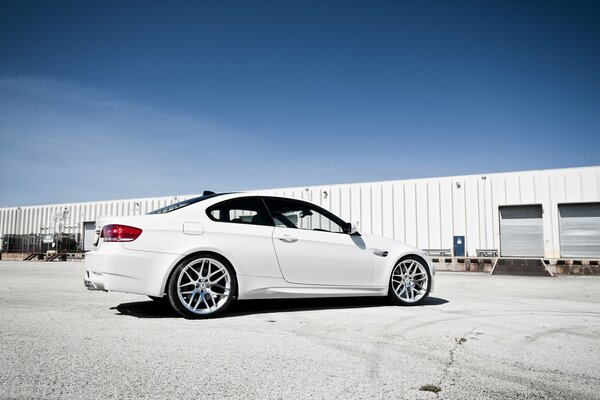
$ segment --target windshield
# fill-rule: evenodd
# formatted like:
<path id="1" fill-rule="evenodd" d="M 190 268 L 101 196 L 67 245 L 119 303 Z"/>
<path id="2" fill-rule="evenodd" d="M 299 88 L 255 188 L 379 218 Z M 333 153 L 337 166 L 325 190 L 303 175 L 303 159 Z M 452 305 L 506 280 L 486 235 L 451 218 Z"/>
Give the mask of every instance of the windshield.
<path id="1" fill-rule="evenodd" d="M 153 211 L 152 211 L 147 214 L 162 214 L 171 212 L 176 210 L 190 205 L 216 196 L 222 195 L 225 193 L 221 193 L 217 194 L 210 194 L 192 198 L 185 200 L 169 205 L 163 207 Z"/>

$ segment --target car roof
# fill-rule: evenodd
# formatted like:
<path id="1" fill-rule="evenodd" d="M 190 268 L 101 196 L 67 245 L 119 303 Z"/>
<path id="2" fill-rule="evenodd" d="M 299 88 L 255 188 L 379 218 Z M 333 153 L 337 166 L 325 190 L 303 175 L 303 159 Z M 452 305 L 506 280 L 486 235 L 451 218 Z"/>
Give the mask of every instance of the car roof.
<path id="1" fill-rule="evenodd" d="M 248 192 L 236 192 L 232 193 L 220 194 L 210 199 L 210 204 L 214 204 L 222 201 L 232 199 L 246 197 L 272 197 L 293 200 L 298 200 L 313 203 L 309 200 L 301 199 L 294 197 L 286 195 L 282 195 L 266 191 L 250 191 Z M 208 201 L 205 201 L 204 204 L 208 204 Z"/>

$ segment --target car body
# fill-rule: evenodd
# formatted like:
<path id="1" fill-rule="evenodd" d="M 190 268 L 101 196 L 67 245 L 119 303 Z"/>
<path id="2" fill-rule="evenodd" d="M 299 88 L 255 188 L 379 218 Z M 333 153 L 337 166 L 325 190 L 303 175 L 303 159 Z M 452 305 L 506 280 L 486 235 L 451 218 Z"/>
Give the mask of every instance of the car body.
<path id="1" fill-rule="evenodd" d="M 428 256 L 421 250 L 393 240 L 361 234 L 353 226 L 318 205 L 296 199 L 257 193 L 210 194 L 171 205 L 142 216 L 106 217 L 99 220 L 96 243 L 85 259 L 86 270 L 85 285 L 90 289 L 134 293 L 168 300 L 177 311 L 189 318 L 212 316 L 224 310 L 231 300 L 283 298 L 365 296 L 385 296 L 404 291 L 404 297 L 397 295 L 396 304 L 418 304 L 426 298 L 432 288 L 435 270 Z M 210 282 L 209 274 L 219 277 L 218 269 L 227 276 L 219 282 Z M 197 301 L 206 306 L 204 312 L 196 312 L 192 307 Z M 405 266 L 399 269 L 401 261 Z"/>

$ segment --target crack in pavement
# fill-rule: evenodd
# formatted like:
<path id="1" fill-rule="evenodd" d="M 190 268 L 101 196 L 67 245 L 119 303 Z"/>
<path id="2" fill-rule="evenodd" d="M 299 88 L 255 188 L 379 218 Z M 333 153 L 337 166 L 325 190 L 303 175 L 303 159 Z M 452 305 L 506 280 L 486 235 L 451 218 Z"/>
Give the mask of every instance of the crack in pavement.
<path id="1" fill-rule="evenodd" d="M 450 369 L 456 360 L 456 353 L 459 348 L 467 341 L 467 336 L 470 334 L 476 332 L 474 327 L 463 335 L 459 337 L 455 337 L 455 344 L 449 352 L 449 360 L 445 365 L 442 374 L 438 383 L 439 388 L 441 389 L 444 382 L 448 377 Z M 439 397 L 439 393 L 436 393 L 436 396 Z"/>

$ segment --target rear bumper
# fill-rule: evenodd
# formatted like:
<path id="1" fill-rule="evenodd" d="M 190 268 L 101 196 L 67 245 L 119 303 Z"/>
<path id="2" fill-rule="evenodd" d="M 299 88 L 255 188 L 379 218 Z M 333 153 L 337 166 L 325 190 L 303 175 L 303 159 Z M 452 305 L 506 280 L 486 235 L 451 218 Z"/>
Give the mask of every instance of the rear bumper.
<path id="1" fill-rule="evenodd" d="M 99 290 L 104 291 L 105 289 L 103 280 L 101 274 L 90 272 L 88 269 L 85 276 L 83 280 L 84 282 L 84 286 L 89 290 Z"/>
<path id="2" fill-rule="evenodd" d="M 163 295 L 165 282 L 179 255 L 125 249 L 121 243 L 104 243 L 100 249 L 87 253 L 85 260 L 86 271 L 84 278 L 84 285 L 90 290 L 99 290 L 125 292 L 159 297 Z"/>

